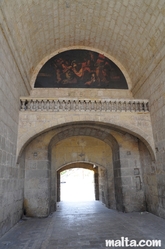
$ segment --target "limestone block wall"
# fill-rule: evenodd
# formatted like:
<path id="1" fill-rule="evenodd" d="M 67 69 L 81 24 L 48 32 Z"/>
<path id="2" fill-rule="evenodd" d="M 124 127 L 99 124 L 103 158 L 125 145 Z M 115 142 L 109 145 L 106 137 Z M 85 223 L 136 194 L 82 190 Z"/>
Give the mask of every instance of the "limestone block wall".
<path id="1" fill-rule="evenodd" d="M 49 162 L 47 158 L 47 151 L 45 151 L 43 147 L 39 152 L 36 152 L 33 147 L 34 146 L 30 147 L 31 148 L 27 147 L 27 150 L 25 162 L 25 167 L 24 200 L 24 214 L 28 216 L 35 217 L 45 217 L 49 215 L 50 201 L 50 166 Z"/>
<path id="2" fill-rule="evenodd" d="M 165 186 L 164 188 L 165 185 L 158 185 L 157 182 L 157 175 L 155 165 L 156 164 L 152 162 L 147 150 L 143 143 L 140 142 L 139 145 L 140 152 L 141 158 L 142 167 L 143 179 L 145 193 L 146 205 L 146 210 L 147 210 L 155 214 L 159 214 L 155 211 L 158 209 L 159 201 L 159 196 L 164 196 Z M 164 181 L 163 176 L 162 178 L 162 184 Z"/>
<path id="3" fill-rule="evenodd" d="M 58 143 L 52 150 L 52 154 L 51 158 L 53 167 L 57 170 L 64 165 L 74 162 L 82 161 L 83 162 L 89 162 L 106 167 L 108 167 L 106 166 L 112 167 L 112 152 L 110 146 L 108 145 L 104 142 L 96 138 L 85 136 L 73 136 L 75 137 L 67 138 Z"/>
<path id="4" fill-rule="evenodd" d="M 19 115 L 19 97 L 23 94 L 27 95 L 28 92 L 25 85 L 20 71 L 15 60 L 11 51 L 11 41 L 9 35 L 7 41 L 6 37 L 5 28 L 0 25 L 0 236 L 2 235 L 17 223 L 20 218 L 22 214 L 23 195 L 24 177 L 24 170 L 21 165 L 16 164 L 16 153 L 18 129 Z M 2 21 L 2 16 L 0 11 L 0 21 Z"/>
<path id="5" fill-rule="evenodd" d="M 50 163 L 48 155 L 48 145 L 51 139 L 56 133 L 56 131 L 50 131 L 39 136 L 31 141 L 27 146 L 24 152 L 25 156 L 24 165 L 25 163 L 24 192 L 24 198 L 23 209 L 25 215 L 33 217 L 45 217 L 49 215 L 50 209 L 50 178 L 51 174 L 50 169 Z"/>
<path id="6" fill-rule="evenodd" d="M 60 127 L 61 125 L 65 124 L 69 124 L 81 122 L 88 122 L 109 125 L 116 127 L 120 129 L 130 133 L 140 138 L 145 143 L 149 150 L 153 159 L 154 159 L 155 155 L 155 147 L 152 133 L 152 129 L 150 117 L 150 113 L 120 112 L 104 112 L 98 111 L 94 112 L 86 111 L 65 111 L 53 112 L 44 110 L 46 111 L 37 111 L 39 112 L 31 111 L 24 111 L 26 112 L 21 111 L 19 117 L 19 129 L 17 153 L 18 157 L 22 149 L 28 141 L 38 134 L 42 133 L 44 130 L 48 130 L 56 126 Z"/>
<path id="7" fill-rule="evenodd" d="M 113 89 L 91 89 L 83 89 L 79 88 L 77 91 L 77 89 L 69 88 L 57 89 L 49 88 L 45 89 L 39 88 L 33 88 L 30 93 L 30 96 L 33 98 L 77 98 L 90 98 L 91 100 L 94 99 L 106 99 L 110 98 L 119 99 L 132 99 L 132 93 L 130 90 L 126 90 L 118 89 L 117 91 Z"/>
<path id="8" fill-rule="evenodd" d="M 112 208 L 113 204 L 112 202 L 111 204 L 109 199 L 112 195 L 116 196 L 114 195 L 115 193 L 114 188 L 115 187 L 111 188 L 111 192 L 110 190 L 107 186 L 109 182 L 109 181 L 107 182 L 108 177 L 108 173 L 105 168 L 101 167 L 98 168 L 99 180 L 99 197 L 100 201 L 106 205 L 107 207 Z M 114 184 L 113 178 L 112 177 L 111 181 Z M 115 205 L 114 204 L 114 209 L 116 209 Z M 113 171 L 112 174 L 113 176 Z"/>
<path id="9" fill-rule="evenodd" d="M 128 134 L 121 135 L 119 136 L 116 132 L 112 132 L 113 136 L 115 137 L 119 144 L 120 156 L 120 170 L 122 186 L 123 202 L 124 204 L 123 211 L 129 212 L 132 211 L 142 211 L 146 210 L 145 194 L 144 193 L 145 188 L 144 186 L 142 174 L 142 168 L 139 147 L 139 140 L 135 137 L 127 133 Z M 151 158 L 149 154 L 150 159 L 151 161 Z"/>
<path id="10" fill-rule="evenodd" d="M 145 174 L 146 194 L 148 201 L 148 210 L 160 216 L 165 218 L 165 192 L 164 188 L 165 184 L 164 178 L 165 180 L 165 74 L 164 70 L 165 66 L 165 47 L 163 46 L 160 52 L 155 57 L 152 63 L 142 78 L 133 90 L 134 97 L 143 97 L 149 99 L 150 103 L 151 122 L 152 122 L 154 141 L 155 139 L 156 155 L 156 162 L 154 163 L 149 160 L 147 156 L 146 160 L 143 156 L 143 166 Z M 152 184 L 152 188 L 150 187 Z"/>

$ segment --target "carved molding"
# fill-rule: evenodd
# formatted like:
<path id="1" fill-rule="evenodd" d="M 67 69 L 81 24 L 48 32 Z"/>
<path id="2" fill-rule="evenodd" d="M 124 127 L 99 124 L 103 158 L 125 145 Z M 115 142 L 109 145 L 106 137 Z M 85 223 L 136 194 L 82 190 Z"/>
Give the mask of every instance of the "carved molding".
<path id="1" fill-rule="evenodd" d="M 148 100 L 136 99 L 104 99 L 100 100 L 82 99 L 58 99 L 36 98 L 26 98 L 22 97 L 21 99 L 20 97 L 20 111 L 38 111 L 36 112 L 43 111 L 41 112 L 47 111 L 52 112 L 67 111 L 75 111 L 96 112 L 149 112 L 149 104 Z"/>

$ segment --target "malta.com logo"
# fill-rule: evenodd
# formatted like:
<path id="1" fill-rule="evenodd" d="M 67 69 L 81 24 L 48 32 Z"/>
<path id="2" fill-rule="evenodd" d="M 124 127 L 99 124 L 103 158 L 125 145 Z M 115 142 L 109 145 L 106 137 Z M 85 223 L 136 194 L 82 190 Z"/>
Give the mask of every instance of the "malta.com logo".
<path id="1" fill-rule="evenodd" d="M 142 247 L 140 248 L 149 247 L 161 247 L 161 240 L 147 240 L 141 239 L 143 240 L 138 241 L 131 239 L 133 240 L 129 240 L 128 237 L 121 237 L 121 239 L 117 240 L 105 240 L 105 246 L 108 247 L 132 247 L 130 248 L 135 247 Z"/>

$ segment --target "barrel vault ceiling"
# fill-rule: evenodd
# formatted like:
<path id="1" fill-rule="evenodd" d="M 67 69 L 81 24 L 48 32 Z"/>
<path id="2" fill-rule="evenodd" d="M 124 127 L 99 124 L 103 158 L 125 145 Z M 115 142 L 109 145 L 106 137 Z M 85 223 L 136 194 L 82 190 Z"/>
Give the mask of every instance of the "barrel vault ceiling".
<path id="1" fill-rule="evenodd" d="M 83 0 L 0 0 L 1 28 L 5 35 L 17 63 L 27 84 L 29 84 L 38 64 L 45 60 L 52 54 L 74 47 L 82 47 L 102 52 L 114 59 L 126 70 L 132 82 L 133 87 L 135 86 L 163 48 L 165 39 L 165 1 L 163 0 Z"/>

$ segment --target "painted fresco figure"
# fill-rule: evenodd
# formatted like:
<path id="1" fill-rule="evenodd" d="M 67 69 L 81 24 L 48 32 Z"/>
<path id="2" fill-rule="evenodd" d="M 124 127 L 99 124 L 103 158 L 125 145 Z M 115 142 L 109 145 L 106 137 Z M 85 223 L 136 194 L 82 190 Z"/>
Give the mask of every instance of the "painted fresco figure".
<path id="1" fill-rule="evenodd" d="M 72 65 L 72 69 L 74 73 L 78 78 L 78 82 L 81 86 L 83 83 L 83 86 L 85 82 L 90 79 L 90 69 L 87 65 L 86 62 L 78 63 L 77 64 L 76 60 L 73 60 L 71 64 Z"/>
<path id="2" fill-rule="evenodd" d="M 65 73 L 65 79 L 60 83 L 65 84 L 77 84 L 77 79 L 74 74 L 72 70 L 70 69 L 68 69 Z"/>
<path id="3" fill-rule="evenodd" d="M 87 86 L 91 86 L 94 87 L 94 86 L 96 82 L 96 75 L 93 71 L 93 73 L 91 73 L 91 79 L 89 81 L 85 82 L 86 87 Z"/>

